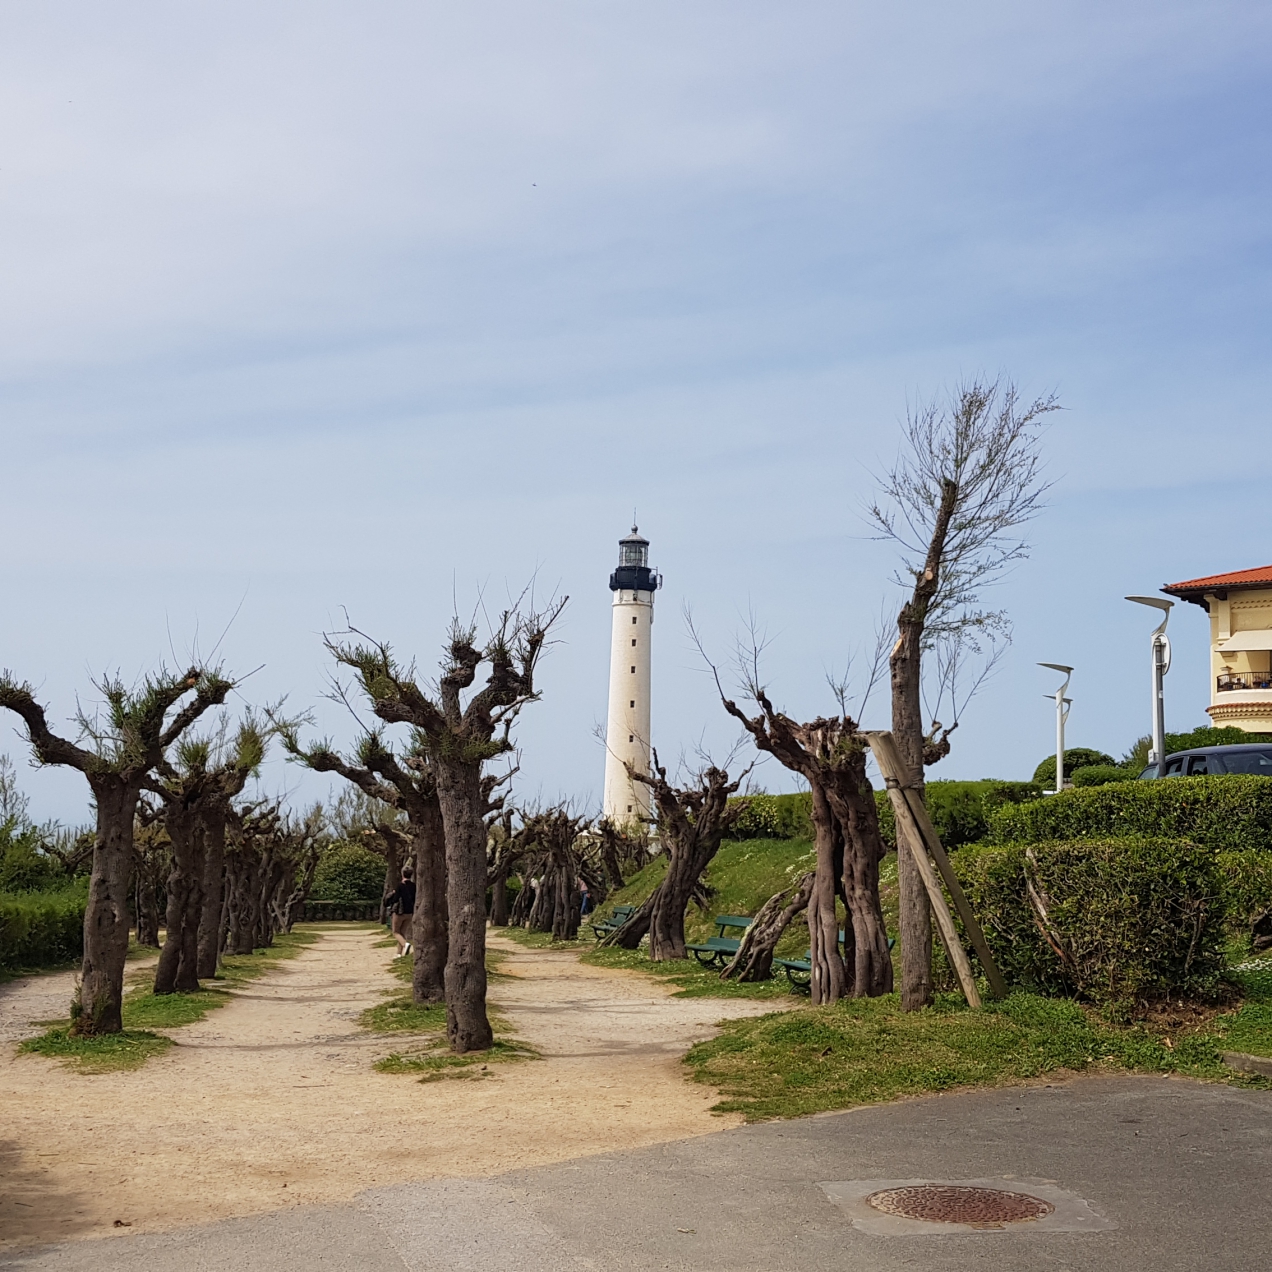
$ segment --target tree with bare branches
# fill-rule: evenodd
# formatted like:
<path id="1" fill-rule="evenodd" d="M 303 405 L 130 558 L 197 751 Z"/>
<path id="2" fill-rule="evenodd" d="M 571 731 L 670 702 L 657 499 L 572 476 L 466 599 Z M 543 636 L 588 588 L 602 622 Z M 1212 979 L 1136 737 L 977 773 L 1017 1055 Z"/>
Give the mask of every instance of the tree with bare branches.
<path id="1" fill-rule="evenodd" d="M 603 865 L 610 889 L 616 890 L 622 888 L 628 875 L 637 873 L 648 861 L 648 838 L 646 834 L 637 831 L 632 824 L 617 824 L 609 817 L 602 817 L 593 825 L 591 833 L 596 842 L 600 859 Z"/>
<path id="2" fill-rule="evenodd" d="M 475 627 L 454 622 L 436 689 L 429 694 L 416 683 L 414 668 L 400 665 L 385 644 L 327 644 L 339 662 L 353 669 L 381 721 L 413 725 L 436 781 L 445 835 L 449 931 L 445 984 L 449 1044 L 456 1054 L 489 1048 L 494 1040 L 486 1010 L 485 925 L 487 815 L 493 786 L 486 764 L 513 751 L 510 728 L 524 706 L 538 698 L 534 676 L 550 630 L 565 604 L 564 600 L 542 613 L 505 612 L 489 639 L 479 644 Z M 487 670 L 485 685 L 466 698 L 483 665 Z"/>
<path id="3" fill-rule="evenodd" d="M 335 772 L 353 784 L 368 797 L 405 815 L 406 835 L 382 818 L 370 828 L 385 841 L 388 870 L 386 888 L 396 884 L 402 859 L 398 854 L 404 846 L 406 856 L 413 861 L 416 897 L 411 937 L 413 998 L 418 1004 L 443 1002 L 447 941 L 446 854 L 442 815 L 436 779 L 425 753 L 423 738 L 416 732 L 406 756 L 400 760 L 378 730 L 369 731 L 359 741 L 353 761 L 341 757 L 326 739 L 308 748 L 301 746 L 296 725 L 284 723 L 278 726 L 283 745 L 291 758 L 318 772 Z"/>
<path id="4" fill-rule="evenodd" d="M 174 762 L 165 756 L 157 764 L 155 773 L 144 780 L 145 788 L 162 800 L 164 825 L 171 847 L 165 923 L 166 937 L 155 972 L 154 993 L 198 992 L 200 949 L 212 949 L 211 972 L 203 975 L 215 975 L 216 932 L 220 917 L 220 886 L 213 886 L 212 874 L 219 885 L 223 862 L 225 830 L 233 802 L 265 758 L 266 736 L 250 711 L 231 742 L 224 723 L 214 736 L 179 739 L 175 747 Z M 204 906 L 204 886 L 212 888 L 211 905 Z"/>
<path id="5" fill-rule="evenodd" d="M 804 777 L 811 790 L 817 864 L 807 901 L 812 970 L 811 989 L 813 1003 L 831 1003 L 845 996 L 875 996 L 892 991 L 893 975 L 879 893 L 879 864 L 885 853 L 872 788 L 866 774 L 866 743 L 852 718 L 846 715 L 799 724 L 774 707 L 762 686 L 752 682 L 749 690 L 761 713 L 752 718 L 721 693 L 724 708 L 749 732 L 757 747 Z M 842 897 L 849 917 L 841 956 L 835 897 Z"/>
<path id="6" fill-rule="evenodd" d="M 627 765 L 630 780 L 643 782 L 650 787 L 657 809 L 658 838 L 668 858 L 667 868 L 656 890 L 623 926 L 608 935 L 603 942 L 634 950 L 648 932 L 652 961 L 688 958 L 684 926 L 685 914 L 706 869 L 741 810 L 727 803 L 751 771 L 749 767 L 732 783 L 726 770 L 708 763 L 688 785 L 673 787 L 655 749 L 652 753 L 652 774 L 644 774 Z"/>
<path id="7" fill-rule="evenodd" d="M 1047 415 L 1060 407 L 1054 395 L 1024 402 L 1013 382 L 1000 380 L 961 385 L 946 403 L 930 402 L 907 415 L 901 456 L 879 482 L 879 491 L 867 514 L 881 537 L 898 544 L 902 562 L 897 581 L 910 592 L 897 617 L 897 638 L 890 656 L 893 735 L 914 787 L 922 791 L 924 767 L 949 753 L 949 735 L 957 725 L 957 714 L 945 729 L 936 720 L 926 733 L 923 722 L 924 654 L 943 644 L 955 654 L 977 645 L 977 636 L 1008 635 L 1004 615 L 978 610 L 981 590 L 1029 552 L 1020 530 L 1040 509 L 1047 486 L 1041 475 L 1040 434 Z M 914 1011 L 932 1002 L 931 917 L 928 898 L 910 852 L 923 848 L 899 843 L 900 931 L 903 961 L 902 1005 Z"/>
<path id="8" fill-rule="evenodd" d="M 84 932 L 84 950 L 79 987 L 72 1008 L 72 1033 L 85 1036 L 120 1032 L 124 968 L 130 925 L 128 899 L 136 810 L 145 781 L 166 753 L 204 712 L 221 704 L 234 684 L 214 669 L 193 667 L 180 676 L 161 671 L 131 691 L 117 679 L 107 679 L 97 685 L 105 700 L 105 719 L 79 714 L 80 745 L 53 733 L 30 685 L 18 682 L 8 671 L 0 675 L 0 705 L 21 716 L 36 759 L 42 764 L 72 767 L 85 774 L 94 798 L 97 822 Z"/>

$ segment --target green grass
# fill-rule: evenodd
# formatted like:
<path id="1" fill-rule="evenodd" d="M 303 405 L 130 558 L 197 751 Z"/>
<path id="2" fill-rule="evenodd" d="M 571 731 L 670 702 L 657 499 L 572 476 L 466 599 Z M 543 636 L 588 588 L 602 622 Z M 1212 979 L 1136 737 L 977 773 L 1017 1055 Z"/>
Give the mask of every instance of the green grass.
<path id="1" fill-rule="evenodd" d="M 487 1015 L 496 1034 L 495 1044 L 487 1051 L 456 1055 L 449 1051 L 446 1040 L 446 1009 L 444 1004 L 421 1005 L 414 1003 L 412 993 L 389 989 L 383 1001 L 363 1011 L 359 1017 L 359 1027 L 372 1032 L 410 1035 L 415 1045 L 382 1058 L 373 1066 L 377 1071 L 392 1074 L 420 1074 L 420 1082 L 432 1082 L 447 1078 L 483 1078 L 494 1075 L 491 1065 L 540 1058 L 534 1049 L 508 1035 L 509 1023 L 492 1005 L 487 1004 Z M 412 960 L 409 956 L 392 959 L 388 969 L 391 976 L 409 985 L 412 979 Z M 498 969 L 508 956 L 504 952 L 488 949 L 486 959 L 488 980 L 496 980 L 507 975 Z"/>
<path id="2" fill-rule="evenodd" d="M 446 1010 L 444 1004 L 415 1004 L 410 993 L 395 994 L 384 1001 L 363 1011 L 359 1017 L 359 1026 L 368 1031 L 385 1033 L 396 1032 L 411 1032 L 444 1033 L 446 1028 Z"/>
<path id="3" fill-rule="evenodd" d="M 380 1072 L 394 1074 L 421 1074 L 419 1081 L 425 1083 L 451 1078 L 475 1079 L 496 1076 L 491 1065 L 518 1062 L 541 1058 L 534 1049 L 516 1041 L 496 1039 L 491 1048 L 487 1051 L 456 1055 L 438 1048 L 389 1055 L 375 1064 L 375 1069 Z"/>
<path id="4" fill-rule="evenodd" d="M 765 840 L 725 841 L 706 871 L 706 883 L 717 891 L 705 912 L 692 905 L 686 915 L 686 937 L 692 942 L 715 934 L 714 914 L 754 915 L 772 895 L 797 883 L 815 864 L 815 848 L 806 840 Z M 655 890 L 665 871 L 665 858 L 654 858 L 620 890 L 612 894 L 598 910 L 602 916 L 609 914 L 615 905 L 641 903 Z M 807 925 L 800 917 L 791 925 L 777 949 L 780 956 L 800 956 L 808 944 Z"/>
<path id="5" fill-rule="evenodd" d="M 82 1038 L 69 1036 L 67 1026 L 63 1025 L 48 1030 L 39 1036 L 27 1039 L 20 1044 L 20 1052 L 38 1054 L 60 1060 L 75 1072 L 86 1075 L 140 1068 L 147 1060 L 175 1045 L 172 1039 L 148 1031 L 130 1030 L 100 1037 Z"/>
<path id="6" fill-rule="evenodd" d="M 959 995 L 939 995 L 935 1008 L 917 1013 L 902 1013 L 896 994 L 726 1023 L 721 1036 L 692 1048 L 685 1059 L 696 1080 L 718 1087 L 725 1096 L 715 1109 L 741 1112 L 750 1120 L 794 1116 L 958 1088 L 1024 1082 L 1053 1072 L 1118 1071 L 1166 1073 L 1268 1088 L 1268 1080 L 1233 1073 L 1220 1059 L 1222 1049 L 1272 1055 L 1272 995 L 1251 987 L 1246 1001 L 1237 1011 L 1221 1014 L 1199 1029 L 1166 1033 L 1159 1027 L 1110 1025 L 1073 1002 L 1017 992 L 1004 1001 L 970 1010 Z"/>
<path id="7" fill-rule="evenodd" d="M 653 962 L 645 951 L 592 946 L 581 956 L 581 961 L 594 966 L 635 970 L 669 981 L 679 987 L 673 998 L 710 998 L 787 999 L 792 996 L 792 990 L 784 975 L 762 982 L 746 983 L 720 980 L 718 968 L 705 968 L 694 959 Z"/>
<path id="8" fill-rule="evenodd" d="M 175 1041 L 150 1031 L 157 1029 L 174 1029 L 197 1022 L 210 1011 L 227 1005 L 237 988 L 269 972 L 317 940 L 319 932 L 308 926 L 275 937 L 274 946 L 250 954 L 225 956 L 218 977 L 205 983 L 200 992 L 154 995 L 152 989 L 156 951 L 137 946 L 136 959 L 146 958 L 148 965 L 138 968 L 129 976 L 122 1007 L 123 1034 L 74 1039 L 68 1035 L 69 1020 L 57 1021 L 43 1034 L 24 1042 L 20 1050 L 57 1058 L 76 1071 L 87 1074 L 141 1067 L 147 1059 L 168 1049 Z"/>

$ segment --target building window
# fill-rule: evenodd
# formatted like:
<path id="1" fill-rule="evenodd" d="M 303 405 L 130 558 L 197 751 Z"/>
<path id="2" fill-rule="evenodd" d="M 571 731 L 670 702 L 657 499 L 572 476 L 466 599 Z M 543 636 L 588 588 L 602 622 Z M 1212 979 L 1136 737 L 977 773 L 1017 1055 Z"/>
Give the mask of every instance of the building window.
<path id="1" fill-rule="evenodd" d="M 629 707 L 634 708 L 635 706 L 635 700 L 631 700 L 629 703 Z"/>
<path id="2" fill-rule="evenodd" d="M 638 623 L 638 619 L 635 615 L 632 618 L 632 624 L 635 625 Z"/>
<path id="3" fill-rule="evenodd" d="M 633 809 L 631 805 L 627 805 L 627 812 L 630 813 L 634 810 Z"/>
<path id="4" fill-rule="evenodd" d="M 630 734 L 629 735 L 629 743 L 633 743 L 634 741 L 634 735 Z"/>
<path id="5" fill-rule="evenodd" d="M 635 674 L 636 672 L 636 666 L 632 665 L 630 671 L 631 669 L 631 674 Z"/>
<path id="6" fill-rule="evenodd" d="M 636 638 L 633 638 L 631 643 L 632 647 L 636 647 L 637 643 L 637 642 Z"/>

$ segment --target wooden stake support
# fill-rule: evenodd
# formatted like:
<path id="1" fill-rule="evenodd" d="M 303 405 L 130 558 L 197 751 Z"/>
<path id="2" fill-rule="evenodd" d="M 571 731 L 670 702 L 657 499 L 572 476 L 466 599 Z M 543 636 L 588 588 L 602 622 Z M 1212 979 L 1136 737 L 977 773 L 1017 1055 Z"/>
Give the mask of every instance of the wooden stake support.
<path id="1" fill-rule="evenodd" d="M 928 814 L 926 807 L 903 764 L 892 734 L 887 731 L 870 731 L 865 734 L 886 785 L 896 818 L 898 836 L 909 849 L 926 888 L 941 937 L 969 1005 L 977 1008 L 981 1003 L 968 957 L 959 940 L 952 915 L 936 873 L 938 869 L 989 982 L 991 998 L 1001 998 L 1007 995 L 1007 986 L 991 954 L 982 929 L 975 917 Z"/>

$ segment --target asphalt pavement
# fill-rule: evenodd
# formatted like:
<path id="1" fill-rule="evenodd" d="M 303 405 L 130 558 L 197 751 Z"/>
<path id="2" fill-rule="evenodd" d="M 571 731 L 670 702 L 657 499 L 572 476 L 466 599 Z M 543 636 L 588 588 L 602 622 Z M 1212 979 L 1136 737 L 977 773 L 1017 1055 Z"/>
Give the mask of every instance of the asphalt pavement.
<path id="1" fill-rule="evenodd" d="M 441 1180 L 372 1191 L 343 1206 L 303 1207 L 157 1235 L 130 1235 L 49 1246 L 0 1261 L 1 1267 L 37 1272 L 243 1272 L 315 1269 L 331 1272 L 496 1272 L 858 1272 L 1069 1269 L 1096 1272 L 1249 1272 L 1272 1264 L 1272 1217 L 1267 1198 L 1272 1169 L 1272 1094 L 1170 1078 L 1080 1078 L 1064 1084 L 953 1094 L 741 1128 L 635 1151 L 604 1154 L 479 1180 Z M 931 1231 L 932 1224 L 861 1223 L 859 1198 L 877 1185 L 860 1181 L 975 1182 L 1055 1200 L 1053 1226 L 1030 1222 L 1001 1229 Z"/>

